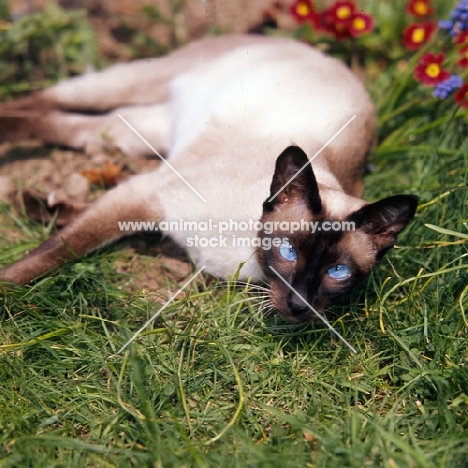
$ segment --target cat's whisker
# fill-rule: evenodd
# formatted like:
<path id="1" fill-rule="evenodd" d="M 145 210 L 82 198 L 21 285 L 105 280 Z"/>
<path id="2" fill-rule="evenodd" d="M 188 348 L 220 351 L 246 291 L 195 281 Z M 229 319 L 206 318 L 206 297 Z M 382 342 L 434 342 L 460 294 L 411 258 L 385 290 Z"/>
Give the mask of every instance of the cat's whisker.
<path id="1" fill-rule="evenodd" d="M 262 314 L 263 316 L 272 315 L 276 313 L 276 308 L 271 304 L 267 303 L 262 305 L 261 309 L 259 309 L 258 314 Z"/>
<path id="2" fill-rule="evenodd" d="M 219 291 L 226 292 L 226 287 L 235 287 L 237 293 L 256 294 L 260 293 L 262 294 L 269 293 L 269 289 L 267 288 L 252 284 L 246 283 L 240 285 L 236 282 L 224 281 L 219 281 L 219 284 L 211 285 L 209 286 L 211 290 L 215 291 Z M 247 284 L 250 288 L 246 288 Z"/>
<path id="3" fill-rule="evenodd" d="M 250 289 L 246 289 L 245 292 L 250 293 L 268 293 L 271 291 L 267 288 L 252 288 Z"/>
<path id="4" fill-rule="evenodd" d="M 237 282 L 238 284 L 242 284 L 251 286 L 255 287 L 256 286 L 263 286 L 260 284 L 249 281 L 245 281 L 239 280 Z"/>
<path id="5" fill-rule="evenodd" d="M 221 281 L 220 283 L 224 285 L 232 286 L 237 287 L 244 287 L 248 292 L 257 290 L 260 291 L 269 292 L 269 288 L 257 284 L 241 281 L 231 281 L 227 280 L 229 281 Z M 245 287 L 246 285 L 248 288 L 247 290 Z"/>
<path id="6" fill-rule="evenodd" d="M 234 306 L 239 304 L 244 303 L 255 301 L 258 301 L 262 299 L 268 297 L 266 296 L 257 296 L 253 297 L 244 299 L 241 299 L 231 304 L 230 305 L 230 306 Z"/>

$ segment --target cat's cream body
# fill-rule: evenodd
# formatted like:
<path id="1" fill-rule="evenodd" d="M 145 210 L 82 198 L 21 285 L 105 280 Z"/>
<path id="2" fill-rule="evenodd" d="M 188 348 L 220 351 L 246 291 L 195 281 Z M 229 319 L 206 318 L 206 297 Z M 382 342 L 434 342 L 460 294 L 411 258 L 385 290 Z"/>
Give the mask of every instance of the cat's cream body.
<path id="1" fill-rule="evenodd" d="M 167 166 L 157 171 L 157 188 L 165 219 L 218 220 L 260 220 L 262 213 L 262 203 L 268 196 L 276 157 L 293 142 L 313 156 L 354 114 L 358 120 L 351 123 L 347 133 L 330 145 L 329 152 L 348 145 L 346 135 L 359 134 L 364 137 L 365 128 L 370 127 L 373 117 L 373 109 L 360 83 L 353 81 L 348 85 L 351 74 L 343 65 L 306 46 L 291 42 L 270 41 L 241 47 L 213 61 L 199 65 L 192 71 L 178 76 L 171 82 L 173 133 L 170 137 L 169 162 L 207 200 L 206 204 L 180 181 Z M 263 276 L 253 248 L 191 248 L 189 252 L 199 265 L 207 265 L 208 271 L 217 276 L 226 277 L 233 274 L 239 267 L 239 261 L 246 262 L 240 273 L 243 279 L 253 276 L 258 279 Z M 319 183 L 336 190 L 331 208 L 336 217 L 343 215 L 343 206 L 353 204 L 357 210 L 364 202 L 343 195 L 343 188 L 326 166 L 326 159 L 318 157 L 314 166 Z M 172 232 L 171 236 L 182 245 L 186 245 L 190 232 Z M 231 240 L 233 235 L 256 237 L 256 231 L 224 233 Z M 175 192 L 165 189 L 174 185 L 178 186 Z M 195 234 L 206 236 L 211 234 L 203 231 Z M 362 155 L 363 148 L 356 148 Z"/>
<path id="2" fill-rule="evenodd" d="M 24 283 L 58 265 L 64 258 L 82 254 L 124 234 L 118 230 L 117 221 L 146 220 L 154 221 L 257 220 L 262 218 L 262 205 L 268 197 L 278 155 L 289 145 L 298 145 L 311 157 L 354 116 L 354 120 L 311 162 L 320 193 L 323 218 L 342 220 L 368 204 L 361 199 L 363 170 L 374 139 L 375 127 L 374 108 L 361 82 L 341 63 L 304 44 L 285 39 L 243 36 L 226 36 L 198 41 L 163 58 L 118 65 L 102 72 L 67 81 L 43 92 L 0 107 L 0 124 L 3 119 L 6 138 L 30 136 L 42 138 L 46 142 L 81 147 L 91 144 L 114 144 L 129 154 L 142 156 L 154 154 L 117 115 L 121 114 L 157 151 L 163 152 L 174 169 L 192 186 L 196 193 L 165 163 L 152 173 L 135 177 L 108 193 L 56 236 L 25 258 L 0 272 L 1 280 Z M 189 253 L 196 263 L 211 274 L 224 278 L 234 274 L 243 262 L 240 278 L 265 279 L 265 265 L 254 247 L 233 248 L 228 241 L 228 247 L 190 247 Z M 188 237 L 218 237 L 216 229 L 214 233 L 173 231 L 166 233 L 182 246 L 187 246 Z M 305 204 L 292 195 L 278 202 L 289 206 L 289 215 L 312 216 L 304 213 Z M 223 233 L 230 240 L 233 235 L 256 238 L 257 231 Z M 80 111 L 99 110 L 103 115 L 81 115 Z"/>

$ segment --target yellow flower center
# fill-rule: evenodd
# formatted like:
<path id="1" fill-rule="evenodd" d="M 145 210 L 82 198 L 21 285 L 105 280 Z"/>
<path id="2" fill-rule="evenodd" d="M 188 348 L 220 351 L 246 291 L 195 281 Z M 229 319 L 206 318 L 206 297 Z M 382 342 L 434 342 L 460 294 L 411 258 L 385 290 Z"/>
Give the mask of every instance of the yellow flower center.
<path id="1" fill-rule="evenodd" d="M 302 3 L 298 4 L 296 11 L 299 16 L 304 17 L 308 16 L 310 12 L 310 8 L 308 4 L 306 3 Z"/>
<path id="2" fill-rule="evenodd" d="M 465 52 L 465 58 L 468 59 L 468 48 Z"/>
<path id="3" fill-rule="evenodd" d="M 427 14 L 429 9 L 427 3 L 424 1 L 416 1 L 414 4 L 414 11 L 418 14 L 422 16 Z"/>
<path id="4" fill-rule="evenodd" d="M 346 19 L 350 17 L 352 12 L 351 13 L 351 8 L 348 6 L 341 6 L 343 7 L 339 7 L 336 11 L 336 15 L 338 19 L 342 20 Z"/>
<path id="5" fill-rule="evenodd" d="M 353 20 L 353 25 L 354 29 L 359 30 L 365 30 L 366 28 L 366 23 L 364 19 L 359 17 Z"/>
<path id="6" fill-rule="evenodd" d="M 436 78 L 440 73 L 440 68 L 438 64 L 432 63 L 427 66 L 425 71 L 428 76 L 432 78 Z"/>
<path id="7" fill-rule="evenodd" d="M 422 28 L 418 28 L 414 30 L 412 34 L 412 41 L 415 43 L 420 43 L 424 41 L 425 37 L 425 30 Z"/>

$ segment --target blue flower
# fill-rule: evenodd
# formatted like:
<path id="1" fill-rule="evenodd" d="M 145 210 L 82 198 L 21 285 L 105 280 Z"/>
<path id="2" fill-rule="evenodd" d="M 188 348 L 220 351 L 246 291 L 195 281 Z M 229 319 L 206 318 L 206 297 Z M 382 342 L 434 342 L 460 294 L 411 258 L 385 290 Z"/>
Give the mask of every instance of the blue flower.
<path id="1" fill-rule="evenodd" d="M 458 75 L 451 75 L 449 78 L 442 82 L 437 85 L 433 93 L 433 96 L 439 99 L 445 99 L 453 93 L 457 89 L 461 87 L 463 83 L 463 79 Z"/>
<path id="2" fill-rule="evenodd" d="M 468 30 L 468 0 L 461 0 L 457 5 L 451 12 L 450 15 L 449 20 L 443 20 L 439 21 L 439 26 L 441 29 L 448 30 L 451 36 L 455 37 L 461 32 Z"/>
<path id="3" fill-rule="evenodd" d="M 453 21 L 447 20 L 440 20 L 438 24 L 441 29 L 452 29 L 454 25 Z"/>

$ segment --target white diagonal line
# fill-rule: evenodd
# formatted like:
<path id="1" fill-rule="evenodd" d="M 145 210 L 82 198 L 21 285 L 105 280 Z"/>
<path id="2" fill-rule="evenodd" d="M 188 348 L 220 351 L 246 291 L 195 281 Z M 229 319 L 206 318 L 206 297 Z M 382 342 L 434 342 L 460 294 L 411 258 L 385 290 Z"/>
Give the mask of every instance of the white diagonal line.
<path id="1" fill-rule="evenodd" d="M 319 149 L 307 162 L 304 166 L 299 169 L 296 174 L 277 191 L 268 201 L 269 202 L 276 198 L 276 196 L 288 186 L 311 162 L 315 158 L 343 131 L 356 117 L 356 114 L 355 114 Z"/>
<path id="2" fill-rule="evenodd" d="M 147 326 L 159 316 L 162 312 L 175 298 L 178 295 L 206 268 L 206 266 L 201 267 L 197 273 L 178 290 L 157 312 L 132 336 L 132 338 L 116 353 L 119 354 L 133 341 L 142 333 Z"/>
<path id="3" fill-rule="evenodd" d="M 357 350 L 338 332 L 334 329 L 326 319 L 320 314 L 294 289 L 274 268 L 275 267 L 270 266 L 270 268 L 289 288 L 306 304 L 329 329 L 338 336 L 338 338 L 346 344 L 350 349 L 353 353 L 357 354 Z"/>
<path id="4" fill-rule="evenodd" d="M 143 141 L 170 169 L 194 192 L 200 199 L 206 203 L 207 201 L 180 173 L 164 158 L 162 156 L 140 133 L 121 115 L 121 114 L 118 114 L 119 118 Z"/>

